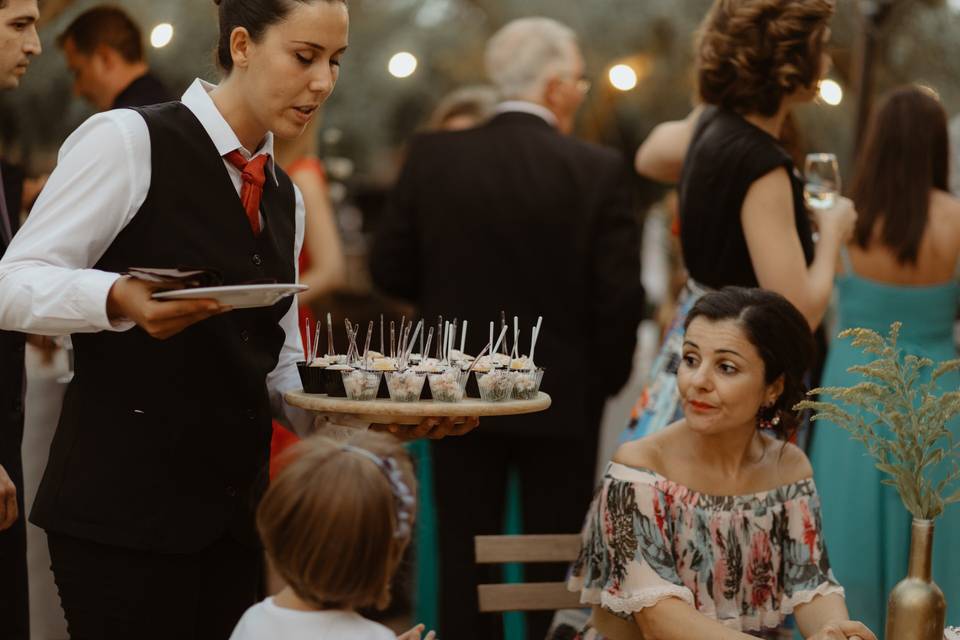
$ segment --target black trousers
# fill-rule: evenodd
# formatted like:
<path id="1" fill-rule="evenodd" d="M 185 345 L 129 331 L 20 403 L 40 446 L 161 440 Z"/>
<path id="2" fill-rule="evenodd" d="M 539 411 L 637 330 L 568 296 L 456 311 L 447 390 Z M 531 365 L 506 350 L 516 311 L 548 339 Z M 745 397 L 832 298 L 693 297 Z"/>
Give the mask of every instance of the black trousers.
<path id="1" fill-rule="evenodd" d="M 577 439 L 520 438 L 477 434 L 460 438 L 449 438 L 435 442 L 433 447 L 440 556 L 440 638 L 489 640 L 503 637 L 501 616 L 478 612 L 477 584 L 502 582 L 499 565 L 480 566 L 475 564 L 474 535 L 499 535 L 502 531 L 508 468 L 514 464 L 520 473 L 524 534 L 559 534 L 579 532 L 593 493 L 597 438 L 596 434 Z M 524 566 L 524 582 L 543 582 L 564 580 L 568 566 L 564 565 L 529 564 Z M 545 637 L 553 612 L 527 612 L 527 638 L 541 640 Z"/>
<path id="2" fill-rule="evenodd" d="M 0 640 L 30 640 L 26 548 L 26 513 L 23 499 L 24 493 L 22 467 L 20 453 L 22 430 L 22 421 L 17 420 L 12 424 L 0 424 L 0 462 L 16 486 L 19 517 L 12 527 L 0 533 Z"/>
<path id="3" fill-rule="evenodd" d="M 262 575 L 262 551 L 243 546 L 227 536 L 200 552 L 188 554 L 168 554 L 119 548 L 48 532 L 48 538 L 53 570 L 71 640 L 227 640 L 243 612 L 257 601 Z"/>

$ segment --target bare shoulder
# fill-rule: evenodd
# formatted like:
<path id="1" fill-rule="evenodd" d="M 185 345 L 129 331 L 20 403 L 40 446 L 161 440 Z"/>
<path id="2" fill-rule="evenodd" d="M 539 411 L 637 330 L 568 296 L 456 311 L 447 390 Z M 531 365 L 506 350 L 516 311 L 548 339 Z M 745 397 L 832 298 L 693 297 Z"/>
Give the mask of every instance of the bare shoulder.
<path id="1" fill-rule="evenodd" d="M 636 440 L 628 442 L 620 446 L 613 456 L 612 461 L 624 465 L 639 468 L 645 468 L 660 474 L 664 476 L 664 469 L 668 466 L 665 452 L 670 450 L 670 445 L 676 438 L 675 430 L 672 425 L 663 430 Z"/>
<path id="2" fill-rule="evenodd" d="M 779 485 L 792 484 L 813 477 L 813 468 L 806 454 L 797 446 L 791 443 L 787 443 L 765 436 L 769 440 L 768 445 L 772 460 L 776 467 L 776 473 Z"/>

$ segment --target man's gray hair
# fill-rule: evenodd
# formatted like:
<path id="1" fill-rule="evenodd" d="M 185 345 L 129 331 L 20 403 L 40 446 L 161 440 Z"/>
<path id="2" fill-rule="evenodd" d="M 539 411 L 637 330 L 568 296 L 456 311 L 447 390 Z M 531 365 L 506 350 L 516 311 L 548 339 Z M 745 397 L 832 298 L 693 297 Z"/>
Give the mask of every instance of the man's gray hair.
<path id="1" fill-rule="evenodd" d="M 568 27 L 552 19 L 541 17 L 528 17 L 511 21 L 495 33 L 486 44 L 485 63 L 488 76 L 505 99 L 520 99 L 535 100 L 539 99 L 548 80 L 558 75 L 575 72 L 577 48 L 577 35 Z"/>

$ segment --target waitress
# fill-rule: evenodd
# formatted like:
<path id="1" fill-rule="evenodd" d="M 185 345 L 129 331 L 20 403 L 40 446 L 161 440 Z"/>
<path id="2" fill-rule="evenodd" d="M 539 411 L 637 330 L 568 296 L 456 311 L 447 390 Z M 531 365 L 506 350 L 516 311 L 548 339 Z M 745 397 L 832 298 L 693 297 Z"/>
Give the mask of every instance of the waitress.
<path id="1" fill-rule="evenodd" d="M 179 101 L 133 110 L 116 110 L 93 116 L 63 143 L 58 164 L 29 219 L 0 262 L 0 328 L 49 335 L 73 334 L 76 376 L 67 391 L 47 466 L 30 519 L 46 531 L 56 580 L 72 639 L 226 639 L 244 610 L 257 600 L 262 558 L 251 515 L 265 485 L 272 415 L 305 433 L 311 416 L 283 404 L 282 392 L 300 387 L 295 364 L 300 355 L 296 302 L 290 297 L 272 307 L 231 311 L 212 300 L 154 301 L 155 286 L 119 275 L 131 267 L 201 266 L 218 270 L 228 284 L 268 278 L 283 283 L 296 281 L 296 258 L 302 245 L 304 213 L 300 194 L 273 158 L 274 135 L 287 138 L 299 135 L 334 88 L 347 42 L 348 10 L 343 0 L 220 0 L 217 59 L 226 76 L 218 87 L 196 79 Z M 471 429 L 433 420 L 415 427 L 415 435 L 438 437 Z"/>

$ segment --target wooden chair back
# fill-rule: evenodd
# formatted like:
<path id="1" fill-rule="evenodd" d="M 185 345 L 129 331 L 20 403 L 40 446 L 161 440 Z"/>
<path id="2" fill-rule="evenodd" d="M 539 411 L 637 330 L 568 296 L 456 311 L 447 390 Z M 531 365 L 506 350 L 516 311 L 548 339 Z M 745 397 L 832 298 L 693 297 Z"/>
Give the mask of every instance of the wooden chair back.
<path id="1" fill-rule="evenodd" d="M 557 535 L 475 536 L 475 551 L 477 564 L 522 563 L 570 563 L 576 559 L 580 549 L 581 539 L 579 534 Z M 564 582 L 543 583 L 489 584 L 478 585 L 479 608 L 481 612 L 533 611 L 583 608 L 579 601 L 579 594 L 568 591 Z"/>

